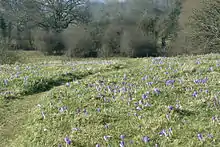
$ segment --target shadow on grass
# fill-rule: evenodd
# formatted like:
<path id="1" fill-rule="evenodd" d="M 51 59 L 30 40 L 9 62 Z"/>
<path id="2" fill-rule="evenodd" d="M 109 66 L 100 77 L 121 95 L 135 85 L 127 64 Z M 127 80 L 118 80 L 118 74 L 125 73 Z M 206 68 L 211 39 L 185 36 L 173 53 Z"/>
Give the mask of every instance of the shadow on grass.
<path id="1" fill-rule="evenodd" d="M 92 72 L 88 71 L 84 73 L 71 73 L 63 74 L 59 76 L 52 77 L 44 79 L 36 80 L 34 84 L 30 86 L 27 86 L 27 87 L 23 92 L 19 93 L 19 97 L 18 95 L 14 95 L 5 97 L 5 100 L 6 102 L 12 100 L 21 99 L 25 96 L 27 96 L 44 92 L 51 90 L 52 88 L 66 84 L 67 82 L 71 82 L 74 80 L 79 80 L 87 77 L 88 76 L 96 74 L 98 72 L 106 72 L 114 70 L 117 70 L 125 68 L 125 66 L 114 65 L 113 68 L 109 68 L 101 70 L 102 71 Z"/>
<path id="2" fill-rule="evenodd" d="M 181 110 L 183 109 L 179 110 L 181 109 L 176 109 L 175 111 L 179 116 L 181 119 L 185 117 L 185 116 L 189 116 L 187 117 L 191 116 L 196 115 L 196 113 L 192 111 L 186 110 Z"/>
<path id="3" fill-rule="evenodd" d="M 57 86 L 60 86 L 68 82 L 72 82 L 74 78 L 78 80 L 83 78 L 89 75 L 89 74 L 84 75 L 80 75 L 74 74 L 69 73 L 69 74 L 58 76 L 60 77 L 52 77 L 49 79 L 43 79 L 39 81 L 36 81 L 34 85 L 35 86 L 31 86 L 26 89 L 22 95 L 26 96 L 29 95 L 35 94 L 48 91 Z"/>

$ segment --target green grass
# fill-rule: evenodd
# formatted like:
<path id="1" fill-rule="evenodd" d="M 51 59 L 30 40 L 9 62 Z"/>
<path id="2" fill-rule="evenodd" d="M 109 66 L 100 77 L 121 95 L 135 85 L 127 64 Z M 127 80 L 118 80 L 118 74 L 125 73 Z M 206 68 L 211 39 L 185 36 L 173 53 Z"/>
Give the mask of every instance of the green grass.
<path id="1" fill-rule="evenodd" d="M 160 146 L 194 146 L 220 146 L 220 129 L 219 125 L 220 95 L 220 56 L 215 54 L 209 55 L 168 58 L 114 59 L 114 63 L 107 66 L 102 64 L 95 66 L 94 64 L 84 65 L 94 60 L 90 59 L 83 62 L 71 61 L 77 64 L 79 69 L 78 74 L 82 78 L 77 78 L 73 81 L 69 79 L 61 78 L 58 80 L 65 82 L 60 86 L 54 85 L 45 92 L 26 96 L 21 94 L 22 99 L 6 101 L 2 100 L 2 108 L 0 121 L 2 125 L 0 133 L 0 146 L 24 147 L 27 146 L 39 147 L 60 145 L 65 146 L 89 147 L 98 144 L 105 146 L 117 147 L 122 140 L 120 136 L 125 135 L 124 141 L 126 146 L 136 147 L 153 146 L 157 144 Z M 32 64 L 41 67 L 42 76 L 46 79 L 57 81 L 50 77 L 65 77 L 58 71 L 72 72 L 70 68 L 66 68 L 66 62 L 52 65 L 50 68 L 43 68 L 38 63 Z M 64 138 L 67 137 L 72 141 L 70 145 L 66 145 Z M 144 136 L 148 136 L 151 140 L 145 143 L 142 139 Z M 87 67 L 92 67 L 93 71 L 88 73 Z M 167 131 L 162 135 L 159 134 L 163 129 Z M 107 135 L 112 136 L 107 140 L 103 139 Z M 202 134 L 202 138 L 200 141 L 197 134 Z M 104 61 L 96 59 L 100 64 Z M 173 82 L 167 82 L 167 80 L 176 80 Z M 38 77 L 34 77 L 31 79 L 38 79 Z M 14 65 L 9 65 L 6 69 Z M 69 85 L 64 84 L 69 81 Z M 11 125 L 14 121 L 16 125 Z M 33 83 L 32 87 L 37 86 Z M 42 112 L 44 113 L 45 117 L 43 117 Z M 171 105 L 173 109 L 169 109 Z M 216 119 L 212 119 L 215 115 Z M 172 131 L 168 131 L 171 127 Z M 159 92 L 155 91 L 157 88 Z"/>
<path id="2" fill-rule="evenodd" d="M 81 61 L 63 62 L 57 61 L 51 62 L 40 62 L 36 63 L 24 64 L 4 65 L 0 66 L 1 71 L 0 80 L 0 99 L 15 99 L 23 96 L 37 93 L 42 92 L 49 90 L 55 86 L 58 86 L 74 80 L 76 79 L 80 79 L 86 76 L 99 72 L 109 71 L 110 70 L 124 68 L 124 63 L 119 63 L 115 60 L 113 61 L 109 60 L 105 61 L 98 61 L 92 60 L 90 61 Z"/>

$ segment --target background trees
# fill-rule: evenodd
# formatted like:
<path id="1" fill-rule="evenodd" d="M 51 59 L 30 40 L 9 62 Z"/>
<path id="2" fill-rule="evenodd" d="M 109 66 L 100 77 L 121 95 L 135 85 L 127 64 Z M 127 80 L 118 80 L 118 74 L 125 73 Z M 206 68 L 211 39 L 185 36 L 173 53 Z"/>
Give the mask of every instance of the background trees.
<path id="1" fill-rule="evenodd" d="M 48 54 L 53 54 L 60 55 L 65 54 L 72 57 L 95 57 L 118 56 L 140 57 L 149 56 L 172 55 L 177 51 L 181 53 L 182 48 L 178 47 L 180 43 L 175 39 L 181 36 L 179 24 L 183 5 L 183 1 L 179 0 L 126 0 L 122 1 L 112 0 L 99 1 L 79 0 L 2 0 L 0 3 L 0 38 L 2 46 L 7 49 L 16 50 L 22 49 L 29 50 L 38 50 Z M 185 45 L 189 43 L 182 42 L 183 46 L 189 46 L 195 49 L 188 49 L 188 53 L 203 53 L 218 52 L 219 38 L 218 30 L 219 26 L 219 9 L 218 11 L 219 0 L 209 1 L 204 4 L 207 6 L 200 10 L 194 11 L 191 21 L 191 35 L 189 35 L 190 45 Z"/>
<path id="2" fill-rule="evenodd" d="M 87 0 L 26 0 L 5 0 L 1 1 L 1 11 L 1 23 L 2 21 L 1 29 L 5 31 L 2 32 L 7 32 L 6 30 L 8 29 L 8 34 L 1 33 L 4 38 L 8 37 L 8 42 L 11 46 L 12 39 L 15 43 L 12 48 L 19 49 L 39 49 L 42 51 L 47 51 L 48 54 L 59 53 L 64 49 L 64 46 L 60 40 L 60 33 L 70 25 L 68 24 L 76 24 L 87 23 L 89 20 L 89 13 L 87 7 Z M 39 46 L 38 43 L 43 41 L 45 46 Z M 12 36 L 9 31 L 14 31 L 13 38 L 9 38 Z M 34 35 L 41 33 L 40 35 Z M 5 24 L 7 21 L 8 25 Z M 50 43 L 53 42 L 53 44 Z"/>
<path id="3" fill-rule="evenodd" d="M 190 25 L 192 29 L 192 31 L 190 35 L 190 38 L 191 44 L 194 49 L 192 49 L 193 53 L 219 53 L 220 51 L 220 0 L 216 0 L 210 1 L 211 0 L 208 0 L 204 1 L 203 6 L 201 9 L 194 10 L 193 14 L 190 20 Z"/>

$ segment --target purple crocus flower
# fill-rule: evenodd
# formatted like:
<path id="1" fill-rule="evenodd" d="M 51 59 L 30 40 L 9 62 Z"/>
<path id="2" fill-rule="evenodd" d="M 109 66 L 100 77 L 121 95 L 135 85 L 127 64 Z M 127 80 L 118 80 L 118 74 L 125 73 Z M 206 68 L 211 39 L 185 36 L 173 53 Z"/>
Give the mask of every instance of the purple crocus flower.
<path id="1" fill-rule="evenodd" d="M 130 106 L 130 102 L 128 102 L 127 105 Z"/>
<path id="2" fill-rule="evenodd" d="M 215 123 L 216 118 L 214 115 L 212 118 L 213 123 L 214 121 Z"/>
<path id="3" fill-rule="evenodd" d="M 86 109 L 83 110 L 83 111 L 86 116 L 88 113 Z"/>
<path id="4" fill-rule="evenodd" d="M 59 109 L 60 112 L 64 112 L 64 111 L 68 109 L 66 108 L 68 107 L 64 106 L 60 108 Z"/>
<path id="5" fill-rule="evenodd" d="M 205 84 L 208 80 L 207 76 L 206 78 L 202 80 L 202 83 Z"/>
<path id="6" fill-rule="evenodd" d="M 208 138 L 211 138 L 212 140 L 213 136 L 212 134 L 208 134 L 208 136 L 207 134 Z"/>
<path id="7" fill-rule="evenodd" d="M 110 125 L 106 124 L 103 126 L 107 129 L 110 127 L 108 126 Z"/>
<path id="8" fill-rule="evenodd" d="M 125 147 L 125 142 L 124 141 L 120 141 L 120 147 Z"/>
<path id="9" fill-rule="evenodd" d="M 137 106 L 138 106 L 138 102 L 135 102 L 134 105 Z"/>
<path id="10" fill-rule="evenodd" d="M 150 86 L 152 86 L 153 82 L 148 82 L 147 84 Z"/>
<path id="11" fill-rule="evenodd" d="M 159 94 L 160 92 L 161 91 L 157 88 L 154 89 L 154 90 L 156 94 Z"/>
<path id="12" fill-rule="evenodd" d="M 152 105 L 147 102 L 146 103 L 144 106 L 146 107 L 150 107 Z"/>
<path id="13" fill-rule="evenodd" d="M 24 82 L 28 82 L 27 81 L 29 77 L 27 76 L 24 77 Z"/>
<path id="14" fill-rule="evenodd" d="M 180 104 L 178 102 L 176 105 L 176 109 L 180 109 Z"/>
<path id="15" fill-rule="evenodd" d="M 171 111 L 174 109 L 173 106 L 168 106 L 168 109 Z"/>
<path id="16" fill-rule="evenodd" d="M 168 129 L 169 135 L 172 134 L 172 128 L 170 128 Z"/>
<path id="17" fill-rule="evenodd" d="M 4 85 L 7 86 L 8 84 L 8 80 L 6 79 L 2 80 L 4 81 Z"/>
<path id="18" fill-rule="evenodd" d="M 194 83 L 198 84 L 201 83 L 201 80 L 194 80 Z"/>
<path id="19" fill-rule="evenodd" d="M 142 119 L 144 117 L 140 115 L 140 116 L 137 117 L 140 119 Z"/>
<path id="20" fill-rule="evenodd" d="M 146 94 L 142 94 L 142 99 L 146 99 L 147 97 L 147 95 Z"/>
<path id="21" fill-rule="evenodd" d="M 142 110 L 141 107 L 137 106 L 139 107 L 136 107 L 136 111 L 137 110 L 141 111 Z"/>
<path id="22" fill-rule="evenodd" d="M 142 140 L 144 143 L 148 143 L 150 140 L 151 139 L 147 136 L 144 136 L 142 139 Z"/>
<path id="23" fill-rule="evenodd" d="M 143 105 L 142 100 L 139 100 L 139 105 Z"/>
<path id="24" fill-rule="evenodd" d="M 100 144 L 96 144 L 96 147 L 101 147 L 101 145 Z"/>
<path id="25" fill-rule="evenodd" d="M 67 87 L 70 87 L 70 83 L 68 81 L 66 84 Z"/>
<path id="26" fill-rule="evenodd" d="M 201 135 L 200 132 L 197 136 L 200 141 L 204 140 L 203 139 L 202 133 Z"/>
<path id="27" fill-rule="evenodd" d="M 16 73 L 15 76 L 15 78 L 19 78 L 19 73 Z"/>
<path id="28" fill-rule="evenodd" d="M 112 136 L 107 136 L 109 135 L 103 137 L 105 141 L 109 141 L 107 140 Z"/>
<path id="29" fill-rule="evenodd" d="M 128 75 L 124 74 L 123 80 L 127 80 L 127 76 Z"/>
<path id="30" fill-rule="evenodd" d="M 167 120 L 170 120 L 170 114 L 169 113 L 167 114 L 166 115 Z"/>
<path id="31" fill-rule="evenodd" d="M 194 97 L 197 97 L 198 94 L 195 90 L 192 96 Z"/>
<path id="32" fill-rule="evenodd" d="M 71 140 L 67 137 L 64 138 L 64 139 L 67 145 L 70 145 L 71 144 Z"/>
<path id="33" fill-rule="evenodd" d="M 72 131 L 79 131 L 81 129 L 77 128 L 73 128 Z"/>
<path id="34" fill-rule="evenodd" d="M 43 111 L 41 112 L 43 119 L 45 119 L 45 115 Z"/>
<path id="35" fill-rule="evenodd" d="M 107 102 L 107 98 L 105 97 L 103 98 L 104 102 Z"/>
<path id="36" fill-rule="evenodd" d="M 159 134 L 160 136 L 164 136 L 162 135 L 167 136 L 166 130 L 164 128 Z"/>
<path id="37" fill-rule="evenodd" d="M 176 80 L 167 80 L 166 83 L 167 87 L 169 85 L 173 85 L 175 81 Z"/>
<path id="38" fill-rule="evenodd" d="M 125 135 L 120 135 L 120 137 L 123 141 L 125 139 Z"/>
<path id="39" fill-rule="evenodd" d="M 101 109 L 99 108 L 96 109 L 98 110 L 96 111 L 101 112 Z"/>

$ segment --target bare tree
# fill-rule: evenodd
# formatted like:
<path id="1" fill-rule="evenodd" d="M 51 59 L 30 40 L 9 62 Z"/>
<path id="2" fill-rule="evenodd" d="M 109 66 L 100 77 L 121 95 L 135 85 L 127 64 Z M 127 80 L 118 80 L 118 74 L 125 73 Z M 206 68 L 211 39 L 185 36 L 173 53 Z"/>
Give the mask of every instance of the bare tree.
<path id="1" fill-rule="evenodd" d="M 87 6 L 88 0 L 2 0 L 0 3 L 2 4 L 4 8 L 2 11 L 4 11 L 5 15 L 13 21 L 18 23 L 23 24 L 28 22 L 30 26 L 31 25 L 38 26 L 47 30 L 51 29 L 56 32 L 60 32 L 64 29 L 68 27 L 68 25 L 74 23 L 74 24 L 83 23 L 87 22 L 89 18 L 89 13 L 87 10 Z"/>
<path id="2" fill-rule="evenodd" d="M 51 29 L 55 31 L 56 32 L 60 32 L 64 29 L 65 29 L 71 24 L 85 23 L 88 21 L 89 15 L 86 5 L 87 4 L 87 0 L 38 0 L 37 2 L 38 6 L 38 10 L 40 13 L 39 19 L 36 19 L 37 22 L 36 23 L 41 27 L 45 29 Z"/>

